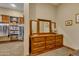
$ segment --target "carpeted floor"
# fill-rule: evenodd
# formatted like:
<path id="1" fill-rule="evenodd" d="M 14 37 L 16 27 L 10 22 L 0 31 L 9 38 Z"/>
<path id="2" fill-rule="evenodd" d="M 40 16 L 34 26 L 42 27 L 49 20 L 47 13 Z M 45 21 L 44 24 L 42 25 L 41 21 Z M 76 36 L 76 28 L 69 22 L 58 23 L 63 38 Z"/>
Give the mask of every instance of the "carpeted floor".
<path id="1" fill-rule="evenodd" d="M 64 47 L 54 50 L 49 51 L 45 53 L 43 53 L 37 56 L 68 56 L 70 54 L 68 54 L 70 50 L 71 52 L 71 50 L 65 47 Z"/>
<path id="2" fill-rule="evenodd" d="M 19 41 L 14 42 L 2 43 L 0 45 L 0 56 L 23 56 L 24 54 L 24 49 L 23 42 Z"/>
<path id="3" fill-rule="evenodd" d="M 24 47 L 23 42 L 19 41 L 14 42 L 2 43 L 0 45 L 0 56 L 23 56 L 24 54 Z M 63 47 L 55 50 L 53 50 L 49 51 L 45 53 L 43 53 L 39 55 L 36 56 L 68 56 L 69 54 L 67 53 L 71 50 L 65 47 Z"/>

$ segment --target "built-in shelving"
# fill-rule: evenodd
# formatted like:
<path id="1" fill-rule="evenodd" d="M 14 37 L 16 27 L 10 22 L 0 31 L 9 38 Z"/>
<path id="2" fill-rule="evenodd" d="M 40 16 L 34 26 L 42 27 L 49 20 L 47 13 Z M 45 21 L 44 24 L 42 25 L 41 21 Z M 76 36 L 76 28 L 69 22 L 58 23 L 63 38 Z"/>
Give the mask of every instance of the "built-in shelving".
<path id="1" fill-rule="evenodd" d="M 8 40 L 23 40 L 24 38 L 24 18 L 22 17 L 18 17 L 5 15 L 0 15 L 0 35 L 1 37 L 5 36 L 11 38 Z M 1 42 L 1 38 L 0 40 Z M 2 41 L 4 41 L 3 39 Z"/>

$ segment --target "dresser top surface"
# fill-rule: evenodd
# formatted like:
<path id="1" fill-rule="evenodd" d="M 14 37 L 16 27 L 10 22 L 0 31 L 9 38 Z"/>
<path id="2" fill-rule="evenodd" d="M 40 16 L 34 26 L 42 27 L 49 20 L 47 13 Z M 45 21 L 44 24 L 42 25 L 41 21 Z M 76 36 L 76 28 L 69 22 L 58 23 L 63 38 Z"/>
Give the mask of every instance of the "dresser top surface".
<path id="1" fill-rule="evenodd" d="M 34 34 L 36 35 L 32 35 L 31 38 L 35 37 L 39 37 L 50 36 L 58 36 L 63 34 L 42 34 L 44 35 Z"/>

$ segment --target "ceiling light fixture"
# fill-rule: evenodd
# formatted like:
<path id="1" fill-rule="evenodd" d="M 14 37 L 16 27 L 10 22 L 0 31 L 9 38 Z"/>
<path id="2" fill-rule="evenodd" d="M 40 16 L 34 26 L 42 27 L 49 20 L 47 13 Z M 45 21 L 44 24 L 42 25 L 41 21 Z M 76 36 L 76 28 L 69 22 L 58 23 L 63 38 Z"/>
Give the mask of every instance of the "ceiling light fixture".
<path id="1" fill-rule="evenodd" d="M 12 7 L 16 7 L 16 5 L 15 4 L 11 4 Z"/>

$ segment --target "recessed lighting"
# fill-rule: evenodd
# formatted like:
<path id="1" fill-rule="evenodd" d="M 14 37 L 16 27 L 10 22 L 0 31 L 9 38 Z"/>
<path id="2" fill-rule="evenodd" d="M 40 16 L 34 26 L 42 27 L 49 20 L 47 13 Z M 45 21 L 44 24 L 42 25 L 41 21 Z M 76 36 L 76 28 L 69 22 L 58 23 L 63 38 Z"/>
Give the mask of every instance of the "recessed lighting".
<path id="1" fill-rule="evenodd" d="M 15 4 L 11 4 L 12 7 L 16 7 L 16 5 Z"/>

